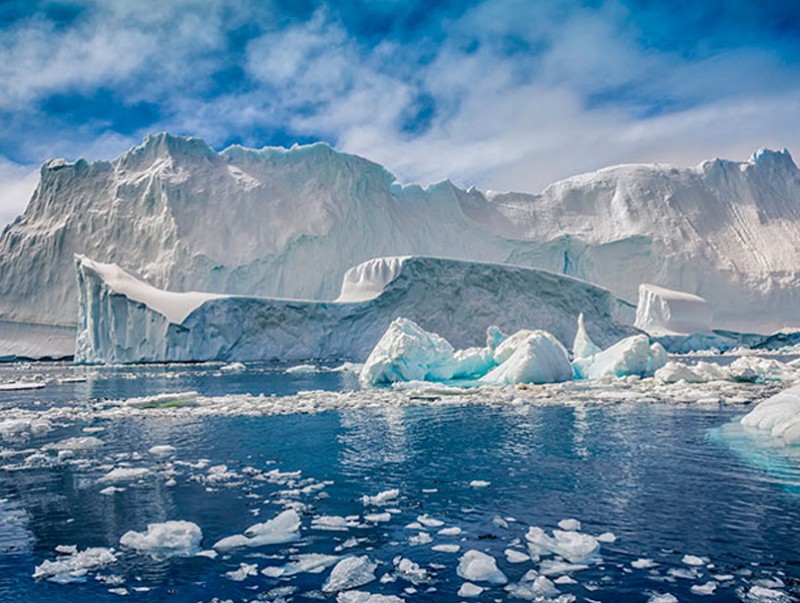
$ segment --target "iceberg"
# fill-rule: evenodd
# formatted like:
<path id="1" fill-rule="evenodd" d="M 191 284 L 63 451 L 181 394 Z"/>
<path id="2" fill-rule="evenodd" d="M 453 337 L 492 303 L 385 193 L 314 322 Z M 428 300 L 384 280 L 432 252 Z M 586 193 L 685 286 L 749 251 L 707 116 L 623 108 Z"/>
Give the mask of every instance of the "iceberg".
<path id="1" fill-rule="evenodd" d="M 578 328 L 573 343 L 572 349 L 574 358 L 588 358 L 602 351 L 589 336 L 586 330 L 584 313 L 580 312 L 578 319 Z"/>
<path id="2" fill-rule="evenodd" d="M 652 376 L 659 369 L 667 363 L 668 357 L 666 350 L 658 343 L 650 344 L 649 338 L 645 335 L 637 335 L 623 339 L 610 347 L 588 358 L 579 358 L 573 361 L 574 368 L 576 377 L 584 379 L 597 379 L 605 377 L 621 377 L 634 375 L 642 377 Z"/>
<path id="3" fill-rule="evenodd" d="M 130 267 L 161 290 L 202 291 L 228 295 L 322 300 L 334 298 L 348 268 L 379 256 L 432 256 L 484 262 L 504 262 L 563 273 L 610 288 L 619 299 L 634 300 L 641 282 L 656 282 L 666 288 L 702 296 L 717 310 L 716 325 L 730 330 L 766 332 L 800 324 L 797 268 L 800 251 L 789 242 L 800 239 L 800 225 L 788 200 L 800 198 L 800 172 L 788 152 L 761 150 L 746 162 L 714 160 L 689 168 L 661 165 L 623 165 L 569 178 L 551 185 L 539 194 L 485 192 L 460 189 L 448 181 L 426 187 L 400 185 L 383 166 L 320 144 L 280 148 L 247 149 L 237 145 L 216 153 L 200 138 L 154 134 L 112 161 L 52 160 L 41 167 L 39 184 L 24 213 L 0 233 L 0 321 L 6 321 L 14 335 L 5 339 L 0 328 L 0 356 L 71 354 L 79 302 L 78 287 L 69 269 L 75 253 Z M 345 300 L 356 302 L 371 298 L 397 266 L 380 262 L 352 275 Z"/>
<path id="4" fill-rule="evenodd" d="M 117 363 L 171 361 L 219 361 L 341 359 L 363 361 L 399 315 L 438 335 L 463 350 L 456 355 L 453 375 L 475 374 L 488 370 L 491 353 L 484 348 L 486 331 L 493 345 L 499 344 L 501 333 L 527 328 L 545 329 L 563 343 L 573 341 L 577 316 L 583 311 L 601 343 L 608 344 L 635 331 L 617 320 L 619 301 L 607 290 L 567 276 L 515 266 L 419 257 L 379 258 L 356 267 L 345 276 L 341 298 L 327 302 L 234 296 L 195 292 L 171 292 L 153 287 L 137 274 L 78 255 L 75 259 L 80 292 L 80 312 L 75 357 L 79 363 Z M 395 327 L 393 338 L 408 342 L 419 336 Z"/>
<path id="5" fill-rule="evenodd" d="M 465 580 L 472 582 L 484 582 L 501 585 L 507 583 L 507 578 L 503 572 L 497 567 L 496 561 L 492 556 L 477 550 L 469 550 L 460 558 L 456 573 Z"/>
<path id="6" fill-rule="evenodd" d="M 649 284 L 641 284 L 639 288 L 639 295 L 634 326 L 653 335 L 664 335 L 706 333 L 710 333 L 713 317 L 712 309 L 709 303 L 702 297 L 684 292 L 669 289 Z"/>
<path id="7" fill-rule="evenodd" d="M 794 444 L 800 441 L 800 385 L 795 385 L 761 402 L 750 412 L 741 419 L 741 425 L 765 431 L 773 437 L 782 439 L 786 444 Z"/>
<path id="8" fill-rule="evenodd" d="M 532 383 L 537 384 L 560 382 L 573 379 L 573 371 L 567 351 L 555 337 L 545 331 L 537 330 L 535 331 L 520 331 L 502 342 L 494 352 L 494 360 L 500 364 L 480 379 L 484 382 L 503 384 Z"/>

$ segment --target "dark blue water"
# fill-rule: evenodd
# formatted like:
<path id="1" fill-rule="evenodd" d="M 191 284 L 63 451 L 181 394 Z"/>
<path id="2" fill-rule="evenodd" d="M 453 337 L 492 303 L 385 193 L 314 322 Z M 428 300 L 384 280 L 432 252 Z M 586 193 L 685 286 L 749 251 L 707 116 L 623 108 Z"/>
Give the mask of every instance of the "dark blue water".
<path id="1" fill-rule="evenodd" d="M 742 409 L 626 404 L 600 407 L 408 407 L 265 417 L 143 418 L 56 424 L 49 433 L 1 441 L 5 454 L 0 487 L 0 601 L 116 601 L 111 588 L 126 588 L 130 599 L 151 601 L 274 600 L 274 588 L 292 587 L 291 601 L 316 597 L 329 571 L 280 580 L 259 574 L 239 583 L 223 576 L 243 562 L 265 567 L 283 565 L 291 552 L 334 554 L 336 547 L 355 537 L 358 543 L 340 554 L 366 555 L 379 563 L 376 580 L 361 590 L 400 596 L 408 601 L 457 601 L 462 579 L 455 574 L 460 554 L 472 548 L 491 553 L 512 583 L 538 564 L 509 564 L 502 553 L 534 525 L 551 531 L 564 518 L 579 518 L 584 534 L 615 533 L 616 542 L 601 545 L 602 560 L 572 575 L 576 583 L 557 586 L 562 593 L 597 601 L 646 601 L 651 593 L 673 593 L 680 601 L 709 600 L 689 590 L 714 575 L 729 574 L 735 578 L 720 583 L 713 600 L 739 600 L 759 580 L 780 578 L 785 593 L 795 592 L 800 575 L 800 461 L 726 426 Z M 91 382 L 0 394 L 1 407 L 127 396 L 193 389 L 209 394 L 228 392 L 289 393 L 307 388 L 336 390 L 353 384 L 341 372 L 290 376 L 276 369 L 221 376 L 207 367 L 113 369 Z M 257 479 L 258 472 L 276 468 L 334 484 L 296 500 L 305 504 L 300 543 L 239 550 L 215 559 L 196 557 L 158 560 L 120 548 L 119 539 L 127 530 L 144 530 L 148 523 L 177 519 L 192 521 L 203 529 L 203 548 L 281 512 L 286 486 Z M 31 579 L 35 566 L 57 557 L 54 546 L 107 547 L 120 550 L 118 562 L 89 574 L 85 582 L 63 585 Z M 313 517 L 361 515 L 368 511 L 360 497 L 399 488 L 398 513 L 387 523 L 335 532 L 311 529 Z M 22 463 L 20 458 L 55 441 L 84 434 L 85 427 L 101 427 L 102 448 L 76 452 L 77 463 Z M 414 545 L 408 539 L 420 531 L 404 527 L 424 513 L 463 529 L 461 537 L 441 536 L 428 529 L 433 542 Z M 140 482 L 120 484 L 125 490 L 102 496 L 100 477 L 120 462 L 151 470 Z M 399 554 L 428 569 L 432 581 L 416 586 L 401 578 L 383 583 Z M 686 554 L 708 557 L 713 567 L 701 567 L 693 578 L 671 576 Z M 176 447 L 176 463 L 152 458 L 147 449 L 164 443 Z M 223 464 L 236 476 L 217 483 L 207 481 L 208 467 Z M 630 563 L 648 557 L 660 564 L 652 570 L 632 569 Z M 503 587 L 491 587 L 480 600 L 507 599 Z M 459 543 L 459 554 L 433 551 L 432 544 Z M 473 479 L 491 482 L 487 488 L 469 487 Z"/>

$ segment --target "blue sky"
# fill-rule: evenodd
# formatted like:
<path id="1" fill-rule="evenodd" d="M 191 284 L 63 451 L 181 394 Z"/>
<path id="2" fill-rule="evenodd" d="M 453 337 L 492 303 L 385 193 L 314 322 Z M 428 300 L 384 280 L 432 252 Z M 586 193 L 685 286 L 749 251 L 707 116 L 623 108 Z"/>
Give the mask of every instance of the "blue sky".
<path id="1" fill-rule="evenodd" d="M 614 1 L 486 0 L 482 2 L 366 0 L 348 2 L 169 0 L 2 0 L 0 8 L 0 222 L 21 212 L 35 182 L 36 167 L 49 157 L 112 158 L 155 130 L 201 136 L 217 149 L 235 142 L 257 147 L 323 140 L 386 165 L 403 180 L 426 183 L 449 178 L 462 185 L 536 192 L 549 182 L 580 172 L 622 162 L 665 162 L 689 165 L 717 156 L 744 160 L 759 146 L 795 149 L 800 135 L 800 2 L 718 0 L 691 1 L 619 0 Z"/>

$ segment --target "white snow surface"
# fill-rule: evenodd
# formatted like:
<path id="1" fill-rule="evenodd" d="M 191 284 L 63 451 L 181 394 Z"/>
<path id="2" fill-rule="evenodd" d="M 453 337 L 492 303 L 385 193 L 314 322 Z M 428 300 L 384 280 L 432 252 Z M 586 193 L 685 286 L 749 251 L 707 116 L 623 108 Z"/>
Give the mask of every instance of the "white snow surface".
<path id="1" fill-rule="evenodd" d="M 566 276 L 521 267 L 430 258 L 383 258 L 369 263 L 374 273 L 382 263 L 395 278 L 387 283 L 380 279 L 381 292 L 375 297 L 360 302 L 339 301 L 323 302 L 214 295 L 196 306 L 202 295 L 160 292 L 124 270 L 105 267 L 98 272 L 97 263 L 78 256 L 76 264 L 80 286 L 80 313 L 75 359 L 81 362 L 116 362 L 211 360 L 235 361 L 268 360 L 296 361 L 323 358 L 365 359 L 395 318 L 405 316 L 426 330 L 437 333 L 460 348 L 485 345 L 485 331 L 493 325 L 508 333 L 524 328 L 547 330 L 564 344 L 573 341 L 578 313 L 583 312 L 601 343 L 607 345 L 634 331 L 617 320 L 619 302 L 606 290 Z M 486 366 L 487 356 L 482 347 L 462 351 L 457 359 L 463 373 L 478 370 Z M 103 278 L 107 273 L 115 277 L 110 285 Z M 169 318 L 182 319 L 179 325 Z M 123 291 L 134 292 L 131 299 Z M 398 333 L 398 342 L 406 339 Z"/>
<path id="2" fill-rule="evenodd" d="M 383 167 L 362 158 L 338 152 L 324 144 L 255 150 L 236 146 L 217 153 L 199 139 L 159 134 L 148 136 L 143 143 L 112 161 L 49 161 L 42 167 L 39 184 L 24 213 L 0 235 L 0 320 L 43 325 L 74 325 L 79 298 L 70 267 L 74 253 L 88 255 L 102 262 L 122 264 L 162 289 L 319 300 L 334 298 L 348 268 L 380 256 L 423 255 L 518 264 L 569 274 L 610 288 L 617 296 L 633 302 L 643 281 L 701 296 L 717 309 L 716 326 L 735 330 L 769 332 L 783 326 L 800 326 L 800 290 L 797 286 L 800 249 L 793 242 L 800 239 L 800 172 L 787 151 L 760 150 L 744 163 L 713 159 L 690 169 L 664 165 L 623 165 L 573 177 L 549 186 L 541 194 L 464 192 L 447 181 L 430 187 L 400 186 Z M 354 278 L 347 290 L 354 300 L 373 293 Z"/>
<path id="3" fill-rule="evenodd" d="M 504 384 L 531 383 L 537 384 L 567 381 L 573 377 L 573 371 L 566 348 L 552 335 L 546 331 L 537 330 L 533 331 L 520 331 L 502 342 L 495 350 L 494 357 L 499 364 L 480 379 L 485 382 Z"/>
<path id="4" fill-rule="evenodd" d="M 710 332 L 713 320 L 713 312 L 709 303 L 701 297 L 691 294 L 645 283 L 640 285 L 638 302 L 636 312 L 635 326 L 651 334 L 659 335 L 705 333 Z"/>
<path id="5" fill-rule="evenodd" d="M 800 385 L 795 385 L 761 402 L 751 411 L 741 419 L 741 423 L 745 426 L 769 432 L 771 436 L 781 439 L 788 444 L 794 444 L 800 441 Z"/>

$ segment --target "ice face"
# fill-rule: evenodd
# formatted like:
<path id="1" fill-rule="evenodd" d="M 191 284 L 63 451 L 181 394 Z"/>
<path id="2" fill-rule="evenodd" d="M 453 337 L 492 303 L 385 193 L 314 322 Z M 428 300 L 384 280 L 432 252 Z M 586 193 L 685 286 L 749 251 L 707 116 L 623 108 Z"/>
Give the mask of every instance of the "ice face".
<path id="1" fill-rule="evenodd" d="M 651 334 L 679 334 L 708 333 L 711 329 L 713 318 L 713 313 L 710 305 L 703 297 L 648 284 L 642 284 L 639 288 L 639 296 L 636 313 L 635 326 Z"/>
<path id="2" fill-rule="evenodd" d="M 78 362 L 108 362 L 219 360 L 228 362 L 221 371 L 242 370 L 241 360 L 270 360 L 297 361 L 332 357 L 363 361 L 399 315 L 461 348 L 450 360 L 452 377 L 472 377 L 491 369 L 493 352 L 504 338 L 500 329 L 509 332 L 535 327 L 549 332 L 564 344 L 573 340 L 577 315 L 582 311 L 602 343 L 609 344 L 634 331 L 615 320 L 616 301 L 607 290 L 570 278 L 520 267 L 419 257 L 375 259 L 368 263 L 374 268 L 384 262 L 392 266 L 390 283 L 381 282 L 378 295 L 359 301 L 326 302 L 212 295 L 201 293 L 176 293 L 154 288 L 138 276 L 116 266 L 78 257 L 76 263 L 79 286 L 79 326 L 75 352 Z M 395 325 L 397 338 L 403 330 Z"/>

